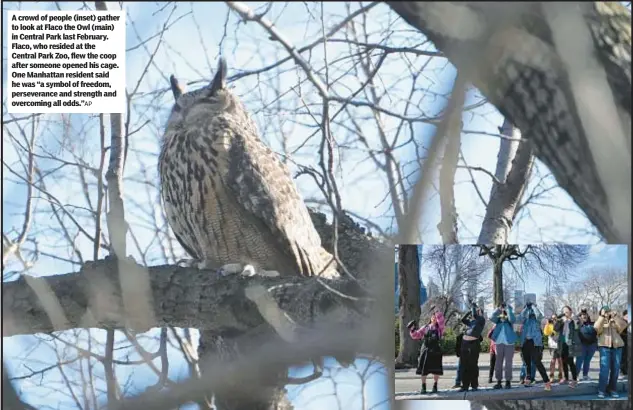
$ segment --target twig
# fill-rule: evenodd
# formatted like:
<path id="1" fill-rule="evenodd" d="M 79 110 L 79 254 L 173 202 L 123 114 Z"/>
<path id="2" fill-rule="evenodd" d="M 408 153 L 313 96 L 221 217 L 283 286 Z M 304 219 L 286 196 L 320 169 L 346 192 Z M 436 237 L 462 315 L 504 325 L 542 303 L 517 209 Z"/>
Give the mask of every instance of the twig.
<path id="1" fill-rule="evenodd" d="M 309 64 L 303 58 L 290 40 L 285 37 L 281 32 L 279 32 L 271 21 L 264 17 L 256 14 L 253 10 L 243 3 L 239 2 L 225 2 L 228 6 L 239 14 L 245 21 L 255 21 L 265 28 L 273 38 L 281 44 L 303 70 L 308 78 L 317 89 L 321 97 L 326 99 L 330 96 L 325 85 L 312 70 Z"/>

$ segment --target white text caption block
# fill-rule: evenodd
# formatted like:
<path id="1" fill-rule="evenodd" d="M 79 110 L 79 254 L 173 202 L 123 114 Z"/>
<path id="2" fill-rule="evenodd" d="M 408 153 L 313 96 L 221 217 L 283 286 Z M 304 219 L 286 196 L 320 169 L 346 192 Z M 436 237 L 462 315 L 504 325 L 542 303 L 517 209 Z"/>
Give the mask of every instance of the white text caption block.
<path id="1" fill-rule="evenodd" d="M 8 23 L 7 60 L 8 64 L 7 93 L 8 113 L 123 113 L 125 109 L 125 17 L 124 11 L 8 11 Z"/>

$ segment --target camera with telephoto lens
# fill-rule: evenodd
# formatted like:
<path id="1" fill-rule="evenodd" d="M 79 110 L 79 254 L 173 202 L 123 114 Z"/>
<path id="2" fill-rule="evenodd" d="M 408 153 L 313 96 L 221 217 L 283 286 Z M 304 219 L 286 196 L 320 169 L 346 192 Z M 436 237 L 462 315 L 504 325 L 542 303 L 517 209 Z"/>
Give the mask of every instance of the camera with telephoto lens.
<path id="1" fill-rule="evenodd" d="M 532 302 L 530 301 L 529 300 L 526 304 L 527 308 L 531 308 L 532 306 Z"/>
<path id="2" fill-rule="evenodd" d="M 413 320 L 409 322 L 406 327 L 407 327 L 407 329 L 411 330 L 413 327 L 413 330 L 416 326 L 416 322 L 417 321 Z"/>
<path id="3" fill-rule="evenodd" d="M 556 316 L 558 320 L 559 319 L 560 319 L 564 317 L 566 315 L 563 313 L 561 313 Z"/>

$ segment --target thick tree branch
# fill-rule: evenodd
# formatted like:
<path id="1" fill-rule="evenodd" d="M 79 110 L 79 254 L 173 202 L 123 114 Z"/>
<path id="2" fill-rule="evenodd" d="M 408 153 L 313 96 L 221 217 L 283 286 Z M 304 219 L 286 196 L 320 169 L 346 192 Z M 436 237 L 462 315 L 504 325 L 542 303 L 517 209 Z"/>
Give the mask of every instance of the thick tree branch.
<path id="1" fill-rule="evenodd" d="M 508 243 L 510 232 L 515 220 L 519 204 L 527 186 L 534 162 L 533 150 L 530 141 L 525 140 L 521 142 L 515 141 L 506 141 L 502 140 L 497 165 L 496 176 L 500 182 L 493 184 L 488 205 L 477 243 L 490 244 L 504 244 Z M 512 127 L 506 119 L 502 128 L 502 132 L 512 136 Z"/>
<path id="2" fill-rule="evenodd" d="M 356 300 L 340 297 L 327 286 L 345 295 L 360 296 L 362 292 L 355 281 L 292 277 L 288 278 L 249 278 L 238 276 L 219 277 L 212 271 L 166 265 L 147 268 L 151 292 L 149 299 L 155 321 L 150 327 L 170 326 L 222 331 L 231 330 L 242 332 L 267 324 L 254 302 L 245 295 L 245 291 L 261 284 L 276 302 L 279 308 L 300 326 L 309 326 L 334 308 L 341 308 L 352 317 L 356 317 L 364 304 L 368 302 L 366 296 Z M 36 294 L 23 278 L 3 284 L 2 297 L 3 321 L 3 337 L 24 334 L 45 333 L 76 328 L 124 328 L 131 319 L 125 315 L 119 285 L 116 262 L 112 259 L 87 263 L 79 272 L 29 279 L 47 284 L 58 299 L 67 321 L 54 328 Z M 133 275 L 144 268 L 129 260 L 124 261 L 124 274 Z M 312 301 L 322 301 L 311 312 L 305 305 Z"/>

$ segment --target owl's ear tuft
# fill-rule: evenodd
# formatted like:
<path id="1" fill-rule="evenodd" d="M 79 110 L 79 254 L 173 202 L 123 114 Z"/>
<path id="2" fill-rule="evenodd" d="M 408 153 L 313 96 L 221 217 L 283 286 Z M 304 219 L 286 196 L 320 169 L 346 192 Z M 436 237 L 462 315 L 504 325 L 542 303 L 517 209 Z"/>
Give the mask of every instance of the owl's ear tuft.
<path id="1" fill-rule="evenodd" d="M 227 65 L 226 60 L 221 56 L 218 63 L 218 67 L 216 73 L 209 87 L 210 89 L 210 94 L 213 95 L 226 87 L 226 83 Z"/>
<path id="2" fill-rule="evenodd" d="M 172 74 L 170 77 L 170 83 L 172 92 L 175 100 L 179 100 L 177 99 L 182 95 L 183 91 L 178 81 L 174 75 Z"/>

